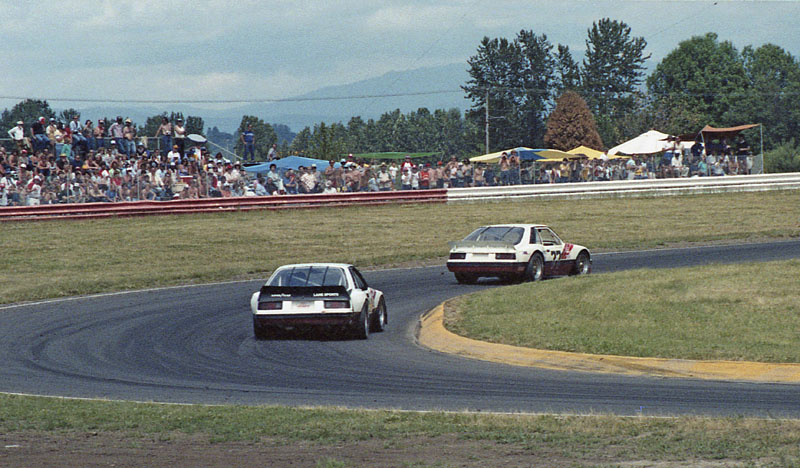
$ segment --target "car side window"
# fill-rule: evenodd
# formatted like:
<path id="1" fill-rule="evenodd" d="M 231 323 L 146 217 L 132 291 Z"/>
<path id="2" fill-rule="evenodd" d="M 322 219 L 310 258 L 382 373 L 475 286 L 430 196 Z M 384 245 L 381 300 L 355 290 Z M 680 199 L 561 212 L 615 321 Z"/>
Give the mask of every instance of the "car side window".
<path id="1" fill-rule="evenodd" d="M 542 228 L 538 230 L 540 237 L 541 235 L 541 240 L 543 245 L 560 245 L 561 243 L 560 239 L 548 228 Z"/>
<path id="2" fill-rule="evenodd" d="M 350 270 L 356 288 L 362 290 L 366 290 L 368 287 L 366 282 L 360 273 L 353 267 L 351 267 Z"/>

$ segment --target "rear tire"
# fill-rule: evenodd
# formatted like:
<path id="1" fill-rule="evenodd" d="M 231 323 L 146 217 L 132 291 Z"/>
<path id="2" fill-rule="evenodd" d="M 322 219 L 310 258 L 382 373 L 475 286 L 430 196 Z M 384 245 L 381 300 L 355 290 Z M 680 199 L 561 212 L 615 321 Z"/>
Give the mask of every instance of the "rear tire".
<path id="1" fill-rule="evenodd" d="M 372 320 L 371 325 L 371 332 L 382 332 L 385 328 L 388 323 L 388 315 L 385 303 L 383 299 L 381 299 L 377 310 Z"/>
<path id="2" fill-rule="evenodd" d="M 544 260 L 541 253 L 537 252 L 532 255 L 529 261 L 525 271 L 524 276 L 525 280 L 530 281 L 539 281 L 543 278 L 544 274 Z"/>
<path id="3" fill-rule="evenodd" d="M 584 250 L 579 253 L 576 260 L 575 264 L 571 273 L 573 275 L 584 275 L 589 273 L 591 264 L 589 254 Z"/>

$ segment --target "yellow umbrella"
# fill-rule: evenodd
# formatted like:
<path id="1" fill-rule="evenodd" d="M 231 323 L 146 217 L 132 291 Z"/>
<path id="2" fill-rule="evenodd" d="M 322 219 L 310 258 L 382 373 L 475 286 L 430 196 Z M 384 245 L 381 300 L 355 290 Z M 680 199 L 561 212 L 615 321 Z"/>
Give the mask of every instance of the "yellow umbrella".
<path id="1" fill-rule="evenodd" d="M 575 155 L 581 154 L 586 156 L 590 159 L 600 159 L 604 153 L 600 151 L 582 145 L 566 152 Z"/>
<path id="2" fill-rule="evenodd" d="M 554 149 L 546 149 L 544 150 L 538 151 L 535 153 L 544 158 L 544 159 L 538 161 L 560 161 L 564 159 L 577 159 L 583 156 L 579 155 Z"/>
<path id="3" fill-rule="evenodd" d="M 518 147 L 491 153 L 482 155 L 470 158 L 468 159 L 472 162 L 477 162 L 494 163 L 500 161 L 501 157 L 504 152 L 508 154 L 513 150 L 519 152 L 523 150 L 531 150 L 531 148 L 523 147 Z"/>

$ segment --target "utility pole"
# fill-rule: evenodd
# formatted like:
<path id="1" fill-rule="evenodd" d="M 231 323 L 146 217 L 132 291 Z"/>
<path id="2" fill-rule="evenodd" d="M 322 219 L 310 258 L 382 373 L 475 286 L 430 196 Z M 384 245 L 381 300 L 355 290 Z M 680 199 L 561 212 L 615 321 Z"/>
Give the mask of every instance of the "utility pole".
<path id="1" fill-rule="evenodd" d="M 486 91 L 485 104 L 485 147 L 486 145 L 485 153 L 488 154 L 489 152 L 489 92 L 488 87 Z"/>

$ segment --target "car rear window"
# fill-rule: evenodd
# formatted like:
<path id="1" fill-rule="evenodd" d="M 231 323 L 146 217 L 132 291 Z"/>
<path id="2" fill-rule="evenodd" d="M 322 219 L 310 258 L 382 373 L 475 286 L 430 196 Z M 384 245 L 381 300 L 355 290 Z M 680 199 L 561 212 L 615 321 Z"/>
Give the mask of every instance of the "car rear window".
<path id="1" fill-rule="evenodd" d="M 269 281 L 268 286 L 346 286 L 346 282 L 343 269 L 337 267 L 317 266 L 306 266 L 304 267 L 295 267 L 283 269 L 277 272 Z"/>
<path id="2" fill-rule="evenodd" d="M 463 240 L 468 241 L 497 241 L 515 244 L 520 242 L 524 233 L 524 229 L 520 227 L 502 226 L 496 226 L 494 227 L 483 227 L 478 229 L 469 235 Z"/>

